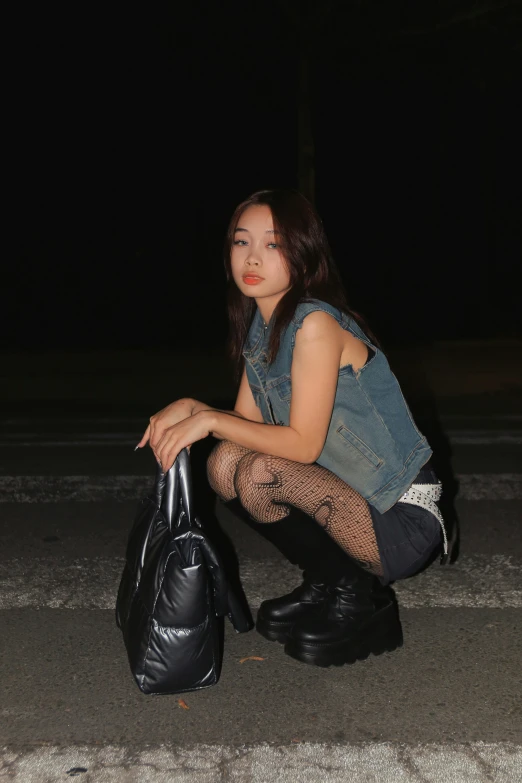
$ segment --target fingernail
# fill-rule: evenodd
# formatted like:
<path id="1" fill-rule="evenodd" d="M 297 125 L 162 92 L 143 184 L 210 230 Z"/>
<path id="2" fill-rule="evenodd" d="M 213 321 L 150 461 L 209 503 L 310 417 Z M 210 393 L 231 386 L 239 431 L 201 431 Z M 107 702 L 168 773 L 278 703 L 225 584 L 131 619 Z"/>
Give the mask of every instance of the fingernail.
<path id="1" fill-rule="evenodd" d="M 139 448 L 139 444 L 134 448 L 134 452 L 135 451 Z"/>

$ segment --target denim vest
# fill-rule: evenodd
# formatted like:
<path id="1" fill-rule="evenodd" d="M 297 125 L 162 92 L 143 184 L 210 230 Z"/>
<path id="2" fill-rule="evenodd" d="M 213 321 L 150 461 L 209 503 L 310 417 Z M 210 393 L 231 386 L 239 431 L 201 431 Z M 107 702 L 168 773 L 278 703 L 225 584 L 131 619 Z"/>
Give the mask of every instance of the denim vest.
<path id="1" fill-rule="evenodd" d="M 273 364 L 268 366 L 267 353 L 273 318 L 266 327 L 257 308 L 243 350 L 248 381 L 256 403 L 262 412 L 264 423 L 289 426 L 291 397 L 291 366 L 296 334 L 306 316 L 313 311 L 326 311 L 346 330 L 372 348 L 375 353 L 365 365 L 356 372 L 350 363 L 340 368 L 334 406 L 324 447 L 316 463 L 330 470 L 355 490 L 381 513 L 387 511 L 409 488 L 432 453 L 429 443 L 416 427 L 397 380 L 390 368 L 386 357 L 368 338 L 352 318 L 326 302 L 314 299 L 298 305 L 290 323 L 281 336 L 280 348 Z"/>

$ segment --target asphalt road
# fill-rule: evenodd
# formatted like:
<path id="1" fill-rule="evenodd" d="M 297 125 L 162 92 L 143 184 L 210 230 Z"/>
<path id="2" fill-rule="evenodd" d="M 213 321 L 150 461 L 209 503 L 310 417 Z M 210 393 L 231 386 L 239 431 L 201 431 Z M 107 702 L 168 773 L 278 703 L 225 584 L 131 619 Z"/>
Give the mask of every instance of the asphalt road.
<path id="1" fill-rule="evenodd" d="M 140 418 L 14 416 L 4 419 L 0 439 L 0 657 L 2 674 L 0 779 L 44 783 L 75 777 L 82 781 L 227 781 L 335 783 L 342 781 L 500 781 L 514 781 L 522 778 L 522 623 L 522 421 L 514 412 L 494 411 L 487 415 L 448 414 L 441 427 L 441 460 L 459 522 L 459 558 L 452 566 L 435 564 L 419 575 L 396 586 L 405 638 L 403 649 L 344 668 L 320 669 L 297 663 L 254 631 L 239 636 L 227 625 L 223 671 L 218 686 L 185 696 L 186 710 L 174 695 L 154 698 L 142 695 L 132 680 L 113 610 L 127 536 L 138 498 L 155 473 L 152 455 L 131 450 L 141 426 Z M 226 552 L 231 569 L 236 551 L 240 576 L 253 613 L 262 600 L 293 588 L 300 576 L 275 550 L 225 511 L 204 486 L 204 461 L 212 442 L 195 444 L 191 450 L 200 517 Z M 251 655 L 263 659 L 240 662 Z"/>

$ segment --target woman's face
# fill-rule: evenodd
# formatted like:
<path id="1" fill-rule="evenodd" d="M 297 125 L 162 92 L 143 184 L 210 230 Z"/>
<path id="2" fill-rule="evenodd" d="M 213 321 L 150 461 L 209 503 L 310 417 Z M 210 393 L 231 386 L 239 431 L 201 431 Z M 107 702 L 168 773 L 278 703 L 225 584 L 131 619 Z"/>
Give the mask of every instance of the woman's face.
<path id="1" fill-rule="evenodd" d="M 233 280 L 244 295 L 258 299 L 269 299 L 266 303 L 275 306 L 279 300 L 290 287 L 290 278 L 274 229 L 271 211 L 267 205 L 255 205 L 246 209 L 239 218 L 235 231 L 231 254 L 231 263 Z"/>

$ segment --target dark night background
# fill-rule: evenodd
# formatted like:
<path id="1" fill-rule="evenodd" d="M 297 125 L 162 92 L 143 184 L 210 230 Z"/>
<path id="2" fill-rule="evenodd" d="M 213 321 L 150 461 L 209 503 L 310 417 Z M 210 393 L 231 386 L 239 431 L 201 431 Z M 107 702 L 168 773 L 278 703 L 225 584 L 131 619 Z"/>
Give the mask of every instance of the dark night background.
<path id="1" fill-rule="evenodd" d="M 520 65 L 522 61 L 522 14 L 519 2 L 276 2 L 259 3 L 170 3 L 167 10 L 74 8 L 25 12 L 11 27 L 6 123 L 10 137 L 6 150 L 13 177 L 8 191 L 15 248 L 5 257 L 3 309 L 7 327 L 1 330 L 5 349 L 178 347 L 223 343 L 226 336 L 225 280 L 221 252 L 227 221 L 235 204 L 257 188 L 298 185 L 299 69 L 304 57 L 310 77 L 309 103 L 315 148 L 315 201 L 322 216 L 353 307 L 364 313 L 385 344 L 465 338 L 521 337 L 519 291 L 513 282 L 522 258 Z"/>
<path id="2" fill-rule="evenodd" d="M 192 778 L 246 779 L 366 780 L 373 775 L 404 780 L 515 780 L 521 765 L 520 720 L 522 537 L 522 335 L 520 270 L 522 257 L 522 0 L 172 0 L 168 3 L 11 4 L 4 13 L 4 239 L 0 279 L 0 668 L 2 672 L 0 767 L 19 779 L 61 780 L 85 772 L 84 780 L 141 779 Z M 364 660 L 366 640 L 353 641 L 356 667 L 302 667 L 258 634 L 235 634 L 227 621 L 220 686 L 185 694 L 187 712 L 175 696 L 147 700 L 133 684 L 113 610 L 131 526 L 158 469 L 152 448 L 137 449 L 152 415 L 183 396 L 231 412 L 238 390 L 224 352 L 228 324 L 222 245 L 233 208 L 257 188 L 303 186 L 313 191 L 353 308 L 365 315 L 383 346 L 418 427 L 434 451 L 430 462 L 444 487 L 440 505 L 449 544 L 448 563 L 395 585 L 406 638 L 402 651 Z M 223 560 L 229 584 L 245 593 L 251 608 L 298 585 L 298 568 L 277 552 L 277 525 L 257 525 L 247 510 L 219 500 L 207 476 L 208 458 L 217 441 L 211 435 L 191 444 L 193 510 Z M 293 514 L 279 539 L 294 563 L 306 547 L 306 530 L 293 557 Z M 321 576 L 328 554 L 314 546 L 306 580 Z M 385 650 L 387 618 L 370 641 Z M 340 608 L 342 582 L 332 589 Z"/>

